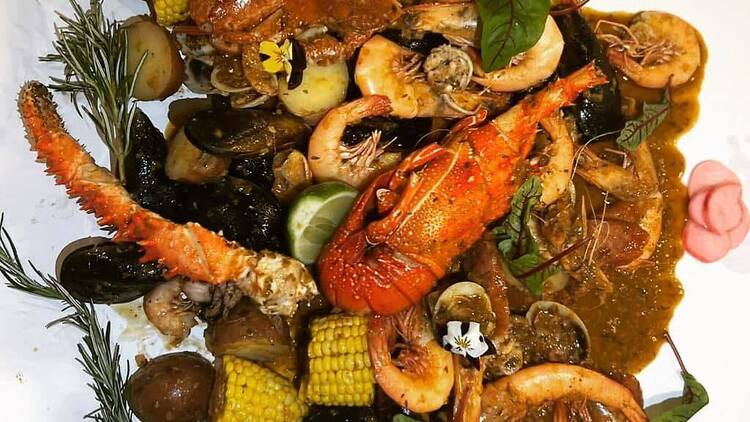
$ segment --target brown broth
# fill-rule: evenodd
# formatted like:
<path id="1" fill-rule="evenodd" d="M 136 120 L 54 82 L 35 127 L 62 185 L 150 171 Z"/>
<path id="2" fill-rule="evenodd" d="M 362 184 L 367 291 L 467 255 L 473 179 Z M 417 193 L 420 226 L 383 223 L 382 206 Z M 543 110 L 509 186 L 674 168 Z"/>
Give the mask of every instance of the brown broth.
<path id="1" fill-rule="evenodd" d="M 572 306 L 588 327 L 592 345 L 591 364 L 601 370 L 633 373 L 641 370 L 654 359 L 664 340 L 663 335 L 682 296 L 682 286 L 675 274 L 675 266 L 683 254 L 681 233 L 686 220 L 687 208 L 687 190 L 680 180 L 685 168 L 685 161 L 677 146 L 677 140 L 695 124 L 699 113 L 698 95 L 701 87 L 707 54 L 706 47 L 701 38 L 702 64 L 691 81 L 672 90 L 672 107 L 665 121 L 648 139 L 660 182 L 660 189 L 664 197 L 664 211 L 661 238 L 652 259 L 655 265 L 641 268 L 634 271 L 613 271 L 608 274 L 615 288 L 604 305 L 591 309 L 584 306 Z M 620 86 L 623 96 L 634 98 L 639 102 L 645 101 L 656 102 L 661 98 L 662 90 L 644 89 L 621 77 Z M 633 15 L 624 13 L 608 13 L 586 10 L 585 15 L 592 24 L 601 18 L 626 24 Z"/>

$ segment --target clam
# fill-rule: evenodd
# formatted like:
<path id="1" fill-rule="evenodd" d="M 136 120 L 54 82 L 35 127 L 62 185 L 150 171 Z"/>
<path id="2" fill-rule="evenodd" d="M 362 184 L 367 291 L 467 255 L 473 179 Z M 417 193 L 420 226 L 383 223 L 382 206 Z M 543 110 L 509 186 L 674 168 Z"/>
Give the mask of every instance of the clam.
<path id="1" fill-rule="evenodd" d="M 559 303 L 550 301 L 538 301 L 533 303 L 526 314 L 526 318 L 534 334 L 535 339 L 529 360 L 533 362 L 543 361 L 548 362 L 562 362 L 574 364 L 579 364 L 587 359 L 591 350 L 591 343 L 588 331 L 583 321 L 573 310 Z"/>
<path id="2" fill-rule="evenodd" d="M 215 155 L 233 158 L 259 155 L 281 150 L 303 144 L 309 134 L 309 129 L 302 120 L 296 117 L 263 110 L 244 109 L 242 110 L 206 110 L 197 112 L 185 125 L 185 132 L 190 142 L 202 150 Z"/>
<path id="3" fill-rule="evenodd" d="M 142 263 L 139 260 L 143 252 L 136 243 L 115 243 L 103 237 L 91 237 L 74 241 L 63 249 L 57 259 L 56 268 L 57 279 L 75 298 L 88 302 L 110 304 L 128 302 L 142 296 L 164 280 L 163 269 L 156 262 Z"/>
<path id="4" fill-rule="evenodd" d="M 185 79 L 182 83 L 191 91 L 198 94 L 208 94 L 218 92 L 211 82 L 211 78 L 213 71 L 213 65 L 200 58 L 192 57 L 188 57 L 186 60 L 185 71 Z"/>
<path id="5" fill-rule="evenodd" d="M 478 283 L 466 281 L 453 284 L 443 291 L 438 298 L 433 308 L 433 323 L 437 328 L 445 325 L 450 321 L 475 322 L 479 323 L 481 332 L 486 335 L 493 333 L 495 329 L 495 315 L 492 310 L 490 299 L 485 290 Z"/>

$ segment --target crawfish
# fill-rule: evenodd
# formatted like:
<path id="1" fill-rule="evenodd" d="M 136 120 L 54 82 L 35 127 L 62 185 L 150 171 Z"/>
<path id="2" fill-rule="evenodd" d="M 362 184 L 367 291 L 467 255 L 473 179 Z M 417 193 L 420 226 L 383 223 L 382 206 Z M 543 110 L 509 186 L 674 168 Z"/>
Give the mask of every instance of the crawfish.
<path id="1" fill-rule="evenodd" d="M 47 88 L 39 82 L 29 82 L 23 86 L 19 95 L 19 108 L 32 148 L 37 151 L 38 159 L 46 164 L 48 173 L 54 175 L 59 183 L 66 185 L 69 196 L 77 198 L 82 209 L 95 214 L 99 219 L 99 224 L 116 230 L 115 241 L 137 241 L 145 251 L 142 261 L 158 260 L 168 270 L 167 277 L 180 275 L 190 279 L 215 284 L 235 282 L 242 291 L 258 303 L 265 313 L 289 315 L 295 311 L 298 303 L 317 294 L 317 287 L 303 263 L 277 253 L 268 251 L 256 252 L 242 247 L 195 223 L 177 224 L 139 206 L 109 171 L 96 165 L 91 157 L 76 140 L 67 133 Z"/>
<path id="2" fill-rule="evenodd" d="M 349 311 L 362 313 L 372 311 L 378 314 L 393 314 L 417 303 L 445 273 L 454 258 L 469 248 L 481 235 L 486 225 L 504 215 L 508 210 L 511 198 L 519 181 L 516 176 L 518 166 L 531 150 L 539 121 L 564 106 L 569 105 L 585 90 L 606 82 L 606 78 L 591 64 L 566 77 L 551 83 L 546 89 L 528 97 L 492 121 L 484 123 L 488 114 L 485 110 L 462 120 L 453 127 L 441 144 L 431 144 L 410 154 L 395 168 L 376 177 L 361 195 L 347 217 L 324 248 L 318 261 L 321 288 L 332 304 Z M 367 222 L 373 214 L 380 218 Z"/>

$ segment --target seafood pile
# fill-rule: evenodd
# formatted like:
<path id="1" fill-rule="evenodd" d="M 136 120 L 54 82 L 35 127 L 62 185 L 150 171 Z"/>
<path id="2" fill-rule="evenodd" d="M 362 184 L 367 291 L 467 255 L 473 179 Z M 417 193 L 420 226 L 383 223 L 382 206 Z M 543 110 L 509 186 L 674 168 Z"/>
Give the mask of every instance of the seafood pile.
<path id="1" fill-rule="evenodd" d="M 196 95 L 169 103 L 169 127 L 162 133 L 137 106 L 127 124 L 127 144 L 111 169 L 98 164 L 66 130 L 48 88 L 33 80 L 21 87 L 18 104 L 31 147 L 50 175 L 113 236 L 74 241 L 58 257 L 57 278 L 73 298 L 101 304 L 141 301 L 144 314 L 171 346 L 178 347 L 199 321 L 206 321 L 205 342 L 215 361 L 183 351 L 144 360 L 124 388 L 129 406 L 141 421 L 385 421 L 648 420 L 635 374 L 655 356 L 680 293 L 673 266 L 680 256 L 685 196 L 678 166 L 664 165 L 679 154 L 674 146 L 672 97 L 695 105 L 706 53 L 699 33 L 679 17 L 660 11 L 607 16 L 566 2 L 529 12 L 530 39 L 505 39 L 528 47 L 510 53 L 486 41 L 503 12 L 489 12 L 485 1 L 353 0 L 154 0 L 149 15 L 124 21 L 134 99 L 167 99 L 180 89 Z M 720 257 L 744 238 L 750 224 L 738 183 L 727 169 L 725 176 L 694 176 L 685 248 L 707 262 Z M 726 243 L 718 253 L 703 238 Z M 636 314 L 650 326 L 627 323 Z M 505 53 L 508 63 L 495 63 Z"/>

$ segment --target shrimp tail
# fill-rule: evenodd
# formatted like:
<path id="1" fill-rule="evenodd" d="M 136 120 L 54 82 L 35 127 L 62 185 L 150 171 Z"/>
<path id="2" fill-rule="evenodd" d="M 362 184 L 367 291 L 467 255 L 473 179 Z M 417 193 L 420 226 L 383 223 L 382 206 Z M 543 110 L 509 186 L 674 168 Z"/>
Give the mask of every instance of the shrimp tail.
<path id="1" fill-rule="evenodd" d="M 156 260 L 167 269 L 167 278 L 178 275 L 212 284 L 219 284 L 231 281 L 237 282 L 243 292 L 258 302 L 264 312 L 288 315 L 295 311 L 298 302 L 317 294 L 317 288 L 307 269 L 299 262 L 283 255 L 268 251 L 257 252 L 246 249 L 195 223 L 177 224 L 141 207 L 133 200 L 125 189 L 109 171 L 97 165 L 93 159 L 75 139 L 67 133 L 47 87 L 38 82 L 32 81 L 25 84 L 20 91 L 18 105 L 32 149 L 36 151 L 39 160 L 47 165 L 47 173 L 54 176 L 58 184 L 65 185 L 69 196 L 77 199 L 81 209 L 95 215 L 99 224 L 115 229 L 115 241 L 136 241 L 144 250 L 142 261 Z"/>

